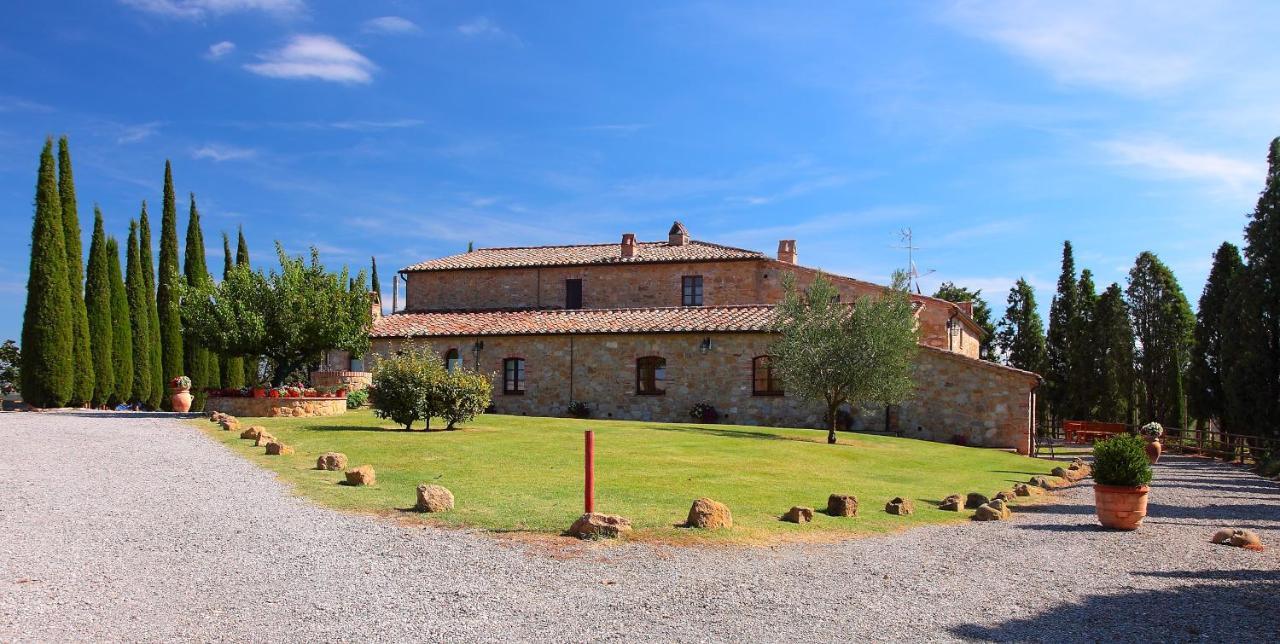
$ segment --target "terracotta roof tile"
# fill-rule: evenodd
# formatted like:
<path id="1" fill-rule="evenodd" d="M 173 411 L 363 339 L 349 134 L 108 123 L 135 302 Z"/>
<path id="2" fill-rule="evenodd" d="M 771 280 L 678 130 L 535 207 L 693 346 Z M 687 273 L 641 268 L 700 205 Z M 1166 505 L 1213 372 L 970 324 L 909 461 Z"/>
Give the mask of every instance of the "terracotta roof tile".
<path id="1" fill-rule="evenodd" d="M 529 335 L 603 333 L 741 332 L 766 332 L 772 330 L 773 306 L 754 305 L 750 306 L 553 310 L 483 311 L 397 313 L 375 320 L 371 334 L 372 338 L 462 336 Z"/>
<path id="2" fill-rule="evenodd" d="M 765 258 L 764 253 L 705 242 L 691 241 L 683 246 L 671 246 L 666 242 L 638 242 L 634 257 L 622 258 L 619 243 L 605 244 L 499 248 L 480 248 L 473 251 L 421 262 L 401 269 L 408 272 L 469 269 L 610 264 L 631 264 L 751 259 Z"/>

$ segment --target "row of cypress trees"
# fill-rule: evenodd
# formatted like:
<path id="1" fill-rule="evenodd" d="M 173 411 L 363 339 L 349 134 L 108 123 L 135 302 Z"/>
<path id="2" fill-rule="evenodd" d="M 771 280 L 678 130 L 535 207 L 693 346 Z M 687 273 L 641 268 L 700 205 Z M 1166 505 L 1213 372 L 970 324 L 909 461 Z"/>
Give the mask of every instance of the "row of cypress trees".
<path id="1" fill-rule="evenodd" d="M 61 137 L 55 162 L 52 139 L 46 140 L 38 169 L 26 307 L 22 335 L 21 389 L 25 400 L 36 407 L 95 406 L 135 403 L 153 409 L 168 408 L 167 381 L 183 373 L 191 377 L 198 404 L 202 404 L 204 387 L 242 387 L 257 380 L 258 359 L 218 356 L 182 332 L 179 296 L 183 285 L 205 284 L 212 280 L 207 269 L 203 236 L 195 196 L 191 195 L 184 268 L 178 272 L 177 217 L 171 165 L 166 160 L 158 278 L 152 259 L 151 226 L 145 200 L 139 218 L 130 222 L 122 274 L 118 240 L 105 234 L 101 210 L 95 206 L 87 269 L 83 264 L 81 236 L 68 140 Z M 248 247 L 241 230 L 235 262 L 241 265 L 249 264 Z M 224 232 L 224 276 L 232 264 L 229 240 Z"/>

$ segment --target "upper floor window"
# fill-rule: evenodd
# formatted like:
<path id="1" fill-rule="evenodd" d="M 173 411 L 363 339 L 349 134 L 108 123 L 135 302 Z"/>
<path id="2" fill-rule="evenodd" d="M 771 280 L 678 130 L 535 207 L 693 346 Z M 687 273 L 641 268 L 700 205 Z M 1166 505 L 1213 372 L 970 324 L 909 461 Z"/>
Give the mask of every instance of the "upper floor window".
<path id="1" fill-rule="evenodd" d="M 703 277 L 699 275 L 682 277 L 682 306 L 703 306 Z"/>
<path id="2" fill-rule="evenodd" d="M 583 305 L 582 292 L 582 279 L 565 279 L 565 286 L 566 299 L 565 306 L 566 309 L 581 309 Z"/>
<path id="3" fill-rule="evenodd" d="M 509 395 L 522 395 L 525 391 L 525 360 L 521 358 L 508 358 L 504 360 L 503 371 L 503 393 Z"/>
<path id="4" fill-rule="evenodd" d="M 636 359 L 636 393 L 640 395 L 660 395 L 664 393 L 665 375 L 665 358 L 649 356 Z"/>
<path id="5" fill-rule="evenodd" d="M 445 363 L 446 369 L 449 373 L 453 373 L 457 369 L 462 367 L 462 361 L 459 352 L 456 348 L 450 348 L 445 355 Z"/>
<path id="6" fill-rule="evenodd" d="M 773 396 L 784 395 L 782 384 L 771 364 L 771 357 L 767 355 L 754 357 L 752 363 L 753 385 L 753 395 L 762 396 Z"/>

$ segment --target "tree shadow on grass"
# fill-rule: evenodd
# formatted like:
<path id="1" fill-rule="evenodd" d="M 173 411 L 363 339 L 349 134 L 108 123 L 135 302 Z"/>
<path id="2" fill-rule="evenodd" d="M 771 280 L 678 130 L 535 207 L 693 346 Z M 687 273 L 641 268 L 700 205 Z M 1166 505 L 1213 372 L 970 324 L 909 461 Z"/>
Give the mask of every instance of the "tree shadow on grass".
<path id="1" fill-rule="evenodd" d="M 381 427 L 362 425 L 306 425 L 298 429 L 320 432 L 339 431 L 380 432 L 405 434 L 412 433 L 433 433 L 437 430 L 433 428 L 430 432 L 417 428 L 410 430 L 406 430 L 401 427 Z"/>
<path id="2" fill-rule="evenodd" d="M 714 428 L 691 425 L 661 425 L 647 428 L 657 431 L 676 432 L 700 434 L 711 436 L 763 440 L 791 441 L 811 443 L 817 442 L 808 440 L 749 430 L 739 430 L 724 428 Z"/>
<path id="3" fill-rule="evenodd" d="M 1178 641 L 1196 639 L 1239 642 L 1274 642 L 1280 640 L 1280 623 L 1274 619 L 1274 599 L 1280 591 L 1280 584 L 1264 573 L 1250 579 L 1251 571 L 1241 571 L 1246 584 L 1203 583 L 1160 590 L 1143 590 L 1111 594 L 1092 594 L 1076 601 L 1055 606 L 1029 617 L 964 624 L 947 629 L 958 638 L 986 641 L 1055 642 L 1158 641 Z M 1217 580 L 1218 571 L 1182 571 L 1170 573 L 1154 573 L 1149 576 Z"/>

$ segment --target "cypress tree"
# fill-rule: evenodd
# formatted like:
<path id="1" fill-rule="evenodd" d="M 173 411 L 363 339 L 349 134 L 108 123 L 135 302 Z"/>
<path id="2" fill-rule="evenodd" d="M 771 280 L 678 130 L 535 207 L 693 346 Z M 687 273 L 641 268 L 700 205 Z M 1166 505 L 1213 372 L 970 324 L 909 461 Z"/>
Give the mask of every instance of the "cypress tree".
<path id="1" fill-rule="evenodd" d="M 113 370 L 114 380 L 113 392 L 107 403 L 113 407 L 132 398 L 135 368 L 133 350 L 133 338 L 131 312 L 127 293 L 122 273 L 117 239 L 108 236 L 106 245 L 107 249 L 108 271 L 112 311 Z"/>
<path id="2" fill-rule="evenodd" d="M 1128 297 L 1136 333 L 1138 377 L 1143 386 L 1143 421 L 1156 421 L 1167 426 L 1186 428 L 1185 376 L 1189 366 L 1194 320 L 1188 303 L 1172 272 L 1152 252 L 1146 251 L 1139 255 L 1129 275 Z"/>
<path id="3" fill-rule="evenodd" d="M 1047 341 L 1046 396 L 1052 416 L 1060 421 L 1071 414 L 1070 390 L 1071 330 L 1077 322 L 1078 288 L 1071 241 L 1065 241 L 1063 245 L 1062 266 L 1055 296 L 1051 303 Z"/>
<path id="4" fill-rule="evenodd" d="M 143 291 L 143 301 L 148 311 L 147 331 L 148 355 L 147 368 L 150 374 L 150 383 L 146 390 L 148 395 L 138 401 L 153 409 L 160 409 L 166 386 L 162 361 L 162 347 L 160 337 L 160 327 L 156 295 L 156 277 L 152 256 L 151 229 L 145 201 L 143 201 L 139 224 L 138 250 Z"/>
<path id="5" fill-rule="evenodd" d="M 183 271 L 186 285 L 193 288 L 204 286 L 211 282 L 207 268 L 204 240 L 195 198 L 193 192 L 190 196 L 189 219 L 186 236 Z M 204 387 L 217 386 L 217 364 L 214 362 L 214 371 L 210 373 L 209 366 L 212 356 L 209 350 L 200 345 L 198 339 L 188 333 L 184 333 L 184 371 L 192 380 L 193 410 L 202 410 L 205 397 Z"/>
<path id="6" fill-rule="evenodd" d="M 1133 390 L 1134 331 L 1122 289 L 1118 284 L 1112 283 L 1093 306 L 1087 343 L 1088 349 L 1095 357 L 1094 366 L 1095 371 L 1089 379 L 1095 384 L 1091 387 L 1094 398 L 1094 419 L 1110 422 L 1131 422 Z"/>
<path id="7" fill-rule="evenodd" d="M 1091 346 L 1091 334 L 1093 330 L 1093 316 L 1099 299 L 1090 269 L 1082 269 L 1076 290 L 1077 299 L 1076 312 L 1070 328 L 1068 345 L 1070 353 L 1068 357 L 1068 390 L 1064 393 L 1065 407 L 1068 415 L 1074 418 L 1096 419 L 1099 391 L 1097 387 L 1098 353 L 1095 347 Z"/>
<path id="8" fill-rule="evenodd" d="M 134 370 L 130 399 L 135 402 L 150 405 L 154 399 L 153 392 L 155 372 L 151 361 L 156 354 L 152 335 L 152 310 L 147 291 L 145 265 L 140 236 L 141 229 L 137 222 L 131 220 L 128 241 L 125 283 L 127 294 L 134 361 Z"/>
<path id="9" fill-rule="evenodd" d="M 222 387 L 239 389 L 245 386 L 244 358 L 236 355 L 224 356 L 222 372 Z M 224 262 L 222 278 L 226 280 L 235 265 L 230 247 L 229 238 L 224 231 L 222 235 L 224 255 Z"/>
<path id="10" fill-rule="evenodd" d="M 96 373 L 84 292 L 84 258 L 72 169 L 67 137 L 62 136 L 58 144 L 58 188 L 63 226 L 73 340 L 73 389 L 72 404 L 79 405 L 88 404 L 94 396 L 95 388 L 94 378 Z"/>
<path id="11" fill-rule="evenodd" d="M 156 297 L 161 345 L 161 362 L 165 384 L 169 380 L 185 373 L 184 347 L 179 305 L 181 292 L 177 235 L 176 203 L 170 162 L 166 160 L 164 178 L 163 207 L 160 239 Z M 161 401 L 162 408 L 167 410 L 171 407 L 168 397 L 164 396 Z"/>
<path id="12" fill-rule="evenodd" d="M 1221 331 L 1222 377 L 1225 410 L 1222 416 L 1224 430 L 1248 435 L 1276 437 L 1280 434 L 1273 429 L 1277 415 L 1276 384 L 1272 379 L 1278 367 L 1269 351 L 1269 322 L 1263 318 L 1263 301 L 1258 295 L 1260 291 L 1259 278 L 1251 264 L 1246 266 L 1230 281 L 1225 309 L 1234 313 L 1222 316 L 1225 323 Z"/>
<path id="13" fill-rule="evenodd" d="M 51 139 L 47 139 L 40 158 L 36 191 L 27 296 L 22 333 L 20 388 L 25 401 L 35 407 L 43 408 L 64 406 L 74 394 L 72 321 L 64 235 Z"/>
<path id="14" fill-rule="evenodd" d="M 1038 312 L 1033 287 L 1021 277 L 1011 289 L 1007 300 L 1008 306 L 1005 314 L 998 325 L 997 342 L 1000 352 L 1004 355 L 1006 364 L 1013 367 L 1037 373 L 1043 373 L 1047 364 L 1047 353 L 1043 322 Z"/>
<path id="15" fill-rule="evenodd" d="M 94 214 L 94 226 L 91 239 L 85 289 L 85 302 L 88 319 L 94 371 L 94 390 L 91 402 L 95 407 L 105 405 L 115 392 L 113 351 L 114 347 L 111 293 L 108 252 L 101 211 L 95 205 Z"/>
<path id="16" fill-rule="evenodd" d="M 242 359 L 244 373 L 243 378 L 244 386 L 253 386 L 259 382 L 259 372 L 260 360 L 258 356 L 246 355 Z M 248 245 L 243 233 L 243 228 L 238 226 L 238 235 L 236 257 L 236 266 L 250 267 L 250 259 Z"/>
<path id="17" fill-rule="evenodd" d="M 238 237 L 236 257 L 236 266 L 250 266 L 250 261 L 249 250 L 244 236 L 242 227 L 238 227 Z"/>
<path id="18" fill-rule="evenodd" d="M 1280 136 L 1270 142 L 1268 153 L 1268 170 L 1263 190 L 1246 227 L 1244 253 L 1247 263 L 1245 274 L 1239 281 L 1239 289 L 1233 289 L 1233 297 L 1241 318 L 1245 318 L 1247 312 L 1255 317 L 1239 320 L 1241 338 L 1232 340 L 1232 355 L 1246 361 L 1242 366 L 1230 361 L 1232 368 L 1228 373 L 1251 374 L 1258 379 L 1252 382 L 1242 381 L 1243 387 L 1227 386 L 1228 391 L 1239 397 L 1228 406 L 1238 408 L 1241 414 L 1234 420 L 1238 429 L 1246 433 L 1261 435 L 1280 436 L 1280 430 L 1275 429 L 1275 420 L 1280 414 Z M 1247 341 L 1253 341 L 1252 347 L 1242 345 Z"/>
<path id="19" fill-rule="evenodd" d="M 1189 411 L 1198 422 L 1217 419 L 1226 431 L 1231 432 L 1232 423 L 1227 414 L 1226 393 L 1224 387 L 1223 334 L 1230 331 L 1233 324 L 1230 318 L 1238 315 L 1238 311 L 1228 308 L 1231 287 L 1245 269 L 1238 248 L 1225 241 L 1214 254 L 1212 267 L 1198 303 L 1191 362 L 1188 380 L 1188 397 Z"/>

